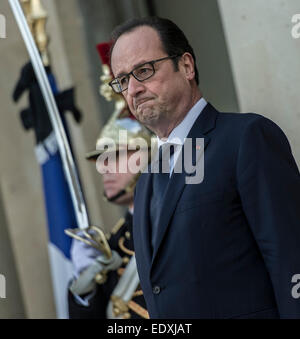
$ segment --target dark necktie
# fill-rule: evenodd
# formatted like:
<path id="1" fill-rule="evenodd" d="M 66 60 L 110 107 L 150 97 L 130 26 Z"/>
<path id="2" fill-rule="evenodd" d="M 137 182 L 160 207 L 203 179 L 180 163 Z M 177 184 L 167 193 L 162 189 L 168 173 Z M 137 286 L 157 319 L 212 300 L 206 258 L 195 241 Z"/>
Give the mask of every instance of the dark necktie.
<path id="1" fill-rule="evenodd" d="M 152 176 L 152 195 L 150 205 L 151 229 L 151 238 L 152 250 L 154 246 L 157 235 L 159 224 L 158 224 L 162 211 L 162 205 L 163 201 L 169 181 L 170 175 L 170 159 L 174 153 L 174 145 L 168 144 L 163 144 L 159 149 L 158 169 L 159 173 L 154 173 Z"/>

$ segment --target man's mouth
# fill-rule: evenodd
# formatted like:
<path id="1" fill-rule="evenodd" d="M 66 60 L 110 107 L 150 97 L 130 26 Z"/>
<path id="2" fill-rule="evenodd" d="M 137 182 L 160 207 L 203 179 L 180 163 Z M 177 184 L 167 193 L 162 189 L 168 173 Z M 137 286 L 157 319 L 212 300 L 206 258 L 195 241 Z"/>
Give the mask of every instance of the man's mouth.
<path id="1" fill-rule="evenodd" d="M 139 106 L 153 99 L 151 98 L 144 98 L 146 99 L 141 99 L 136 102 L 135 105 L 135 109 L 138 109 Z"/>
<path id="2" fill-rule="evenodd" d="M 115 182 L 112 180 L 108 180 L 103 182 L 104 186 L 110 186 L 114 185 Z"/>

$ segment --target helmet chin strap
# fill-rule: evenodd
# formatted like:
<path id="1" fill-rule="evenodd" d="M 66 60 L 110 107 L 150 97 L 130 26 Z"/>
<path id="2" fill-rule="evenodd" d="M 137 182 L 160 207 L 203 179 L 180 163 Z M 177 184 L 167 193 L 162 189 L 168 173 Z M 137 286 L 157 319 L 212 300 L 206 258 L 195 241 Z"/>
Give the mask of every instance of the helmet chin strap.
<path id="1" fill-rule="evenodd" d="M 115 201 L 122 196 L 128 193 L 134 192 L 133 191 L 134 189 L 137 181 L 141 173 L 139 173 L 133 177 L 125 187 L 112 197 L 108 198 L 104 190 L 103 195 L 103 196 L 106 201 L 113 202 Z"/>
<path id="2" fill-rule="evenodd" d="M 109 202 L 113 202 L 115 201 L 126 193 L 125 189 L 124 189 L 120 191 L 115 195 L 110 198 L 108 198 L 104 190 L 103 195 L 104 200 Z"/>

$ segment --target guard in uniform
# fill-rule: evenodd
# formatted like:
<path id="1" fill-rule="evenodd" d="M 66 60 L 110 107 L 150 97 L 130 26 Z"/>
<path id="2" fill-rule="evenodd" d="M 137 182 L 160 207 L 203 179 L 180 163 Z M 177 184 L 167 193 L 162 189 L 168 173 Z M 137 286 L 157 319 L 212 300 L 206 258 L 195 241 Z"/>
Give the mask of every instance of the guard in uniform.
<path id="1" fill-rule="evenodd" d="M 88 234 L 78 230 L 73 241 L 71 252 L 72 261 L 74 265 L 74 279 L 71 283 L 68 291 L 69 315 L 71 319 L 90 318 L 136 319 L 141 318 L 149 318 L 144 299 L 139 283 L 135 260 L 132 233 L 133 193 L 139 174 L 128 173 L 124 175 L 119 173 L 104 173 L 102 177 L 104 184 L 104 195 L 107 200 L 118 205 L 127 205 L 128 209 L 126 214 L 112 229 L 109 235 L 106 235 L 114 260 L 110 263 L 105 262 L 101 253 L 95 247 L 90 238 L 96 235 L 92 231 Z M 107 57 L 109 49 L 109 44 L 100 44 L 98 49 L 102 58 L 104 75 L 100 78 L 104 81 L 100 91 L 108 100 L 115 99 L 115 112 L 111 118 L 102 130 L 96 144 L 96 151 L 91 152 L 86 155 L 87 159 L 95 162 L 100 155 L 115 152 L 117 165 L 127 160 L 137 151 L 131 151 L 138 148 L 137 140 L 144 140 L 147 147 L 146 151 L 147 157 L 144 164 L 146 166 L 150 160 L 151 148 L 151 143 L 154 139 L 152 133 L 140 124 L 129 111 L 122 97 L 115 95 L 107 85 L 111 78 Z M 119 135 L 120 131 L 127 132 L 127 142 L 120 141 Z M 111 148 L 107 143 L 108 139 L 113 141 Z M 109 176 L 107 182 L 105 176 Z"/>

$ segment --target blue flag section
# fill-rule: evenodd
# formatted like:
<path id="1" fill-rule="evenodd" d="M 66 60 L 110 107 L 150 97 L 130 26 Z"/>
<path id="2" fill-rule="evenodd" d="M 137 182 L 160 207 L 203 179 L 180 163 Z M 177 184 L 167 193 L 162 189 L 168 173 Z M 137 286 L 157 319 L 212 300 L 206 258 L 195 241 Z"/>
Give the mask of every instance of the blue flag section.
<path id="1" fill-rule="evenodd" d="M 54 155 L 50 155 L 49 160 L 42 165 L 42 173 L 43 185 L 45 196 L 45 201 L 47 213 L 47 217 L 49 228 L 49 241 L 53 244 L 63 253 L 66 258 L 70 259 L 71 238 L 65 235 L 64 230 L 66 226 L 71 227 L 77 225 L 74 211 L 69 190 L 64 174 L 60 155 L 57 151 Z"/>
<path id="2" fill-rule="evenodd" d="M 20 113 L 22 123 L 25 130 L 33 129 L 35 133 L 36 144 L 35 151 L 37 159 L 41 167 L 42 184 L 44 192 L 44 197 L 46 210 L 49 240 L 48 247 L 53 288 L 56 306 L 57 318 L 69 318 L 67 298 L 68 285 L 73 276 L 73 268 L 70 258 L 71 238 L 64 233 L 65 229 L 78 227 L 69 187 L 65 175 L 62 160 L 58 149 L 58 145 L 40 89 L 33 71 L 31 63 L 27 63 L 22 69 L 20 78 L 14 91 L 13 98 L 17 102 L 24 91 L 29 91 L 29 108 L 27 108 Z M 49 66 L 46 69 L 49 81 L 59 109 L 61 117 L 69 142 L 70 140 L 67 126 L 63 113 L 67 111 L 72 112 L 74 119 L 79 123 L 81 119 L 81 114 L 74 104 L 74 90 L 70 89 L 60 93 L 58 90 L 55 79 Z"/>
<path id="3" fill-rule="evenodd" d="M 67 228 L 77 227 L 77 223 L 71 199 L 69 188 L 65 177 L 61 158 L 58 151 L 55 137 L 53 132 L 42 144 L 37 145 L 36 150 L 37 158 L 41 166 L 42 178 L 45 202 L 49 237 L 49 243 L 48 247 L 53 287 L 55 299 L 57 315 L 58 318 L 68 318 L 67 292 L 68 284 L 72 277 L 72 265 L 70 259 L 71 238 L 65 235 L 64 230 Z"/>

